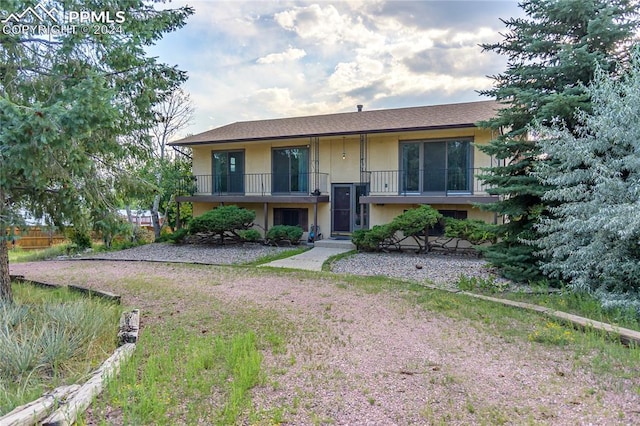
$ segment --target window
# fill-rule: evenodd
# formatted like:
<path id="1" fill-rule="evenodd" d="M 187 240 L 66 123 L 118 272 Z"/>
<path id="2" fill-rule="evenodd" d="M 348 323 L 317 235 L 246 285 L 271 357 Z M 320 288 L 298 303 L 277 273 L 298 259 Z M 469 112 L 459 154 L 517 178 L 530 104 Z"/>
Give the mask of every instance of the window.
<path id="1" fill-rule="evenodd" d="M 429 236 L 444 236 L 445 230 L 445 218 L 452 218 L 462 220 L 467 219 L 467 211 L 445 210 L 438 210 L 443 216 L 443 218 L 431 228 L 429 230 Z"/>
<path id="2" fill-rule="evenodd" d="M 272 193 L 309 193 L 309 187 L 308 183 L 309 179 L 309 151 L 307 147 L 292 147 L 294 148 L 273 149 L 272 154 L 272 170 L 273 174 L 272 189 Z"/>
<path id="3" fill-rule="evenodd" d="M 300 208 L 274 208 L 274 225 L 281 225 L 300 226 L 303 230 L 308 231 L 308 209 Z"/>
<path id="4" fill-rule="evenodd" d="M 213 193 L 219 194 L 234 193 L 244 193 L 244 151 L 221 151 L 212 153 L 212 183 Z"/>
<path id="5" fill-rule="evenodd" d="M 401 188 L 402 193 L 466 193 L 471 192 L 472 173 L 471 166 L 472 162 L 471 140 L 460 140 L 432 141 L 407 142 L 401 144 L 400 148 Z"/>

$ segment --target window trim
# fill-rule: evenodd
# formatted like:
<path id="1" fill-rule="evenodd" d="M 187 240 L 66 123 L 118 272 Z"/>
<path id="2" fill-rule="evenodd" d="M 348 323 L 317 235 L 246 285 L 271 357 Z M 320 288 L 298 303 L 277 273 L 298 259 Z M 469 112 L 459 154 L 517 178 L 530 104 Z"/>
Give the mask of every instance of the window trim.
<path id="1" fill-rule="evenodd" d="M 424 161 L 424 146 L 428 143 L 432 143 L 445 142 L 446 152 L 445 164 L 443 168 L 445 175 L 445 183 L 448 176 L 449 142 L 468 142 L 468 165 L 467 170 L 472 170 L 474 163 L 474 136 L 465 136 L 463 137 L 434 138 L 432 139 L 415 139 L 399 140 L 398 151 L 398 192 L 401 194 L 419 195 L 424 194 L 439 194 L 443 193 L 447 194 L 466 195 L 473 194 L 473 173 L 469 173 L 467 185 L 468 190 L 449 190 L 445 188 L 444 191 L 425 191 L 424 174 L 425 170 Z M 418 191 L 407 191 L 403 190 L 404 183 L 403 150 L 404 145 L 418 144 L 419 148 Z"/>
<path id="2" fill-rule="evenodd" d="M 300 226 L 306 233 L 309 229 L 309 208 L 291 207 L 273 207 L 273 222 L 274 226 L 281 225 L 284 223 L 276 223 L 278 222 L 282 222 L 282 214 L 286 211 L 297 211 L 299 224 L 293 226 Z"/>
<path id="3" fill-rule="evenodd" d="M 311 163 L 310 154 L 310 147 L 307 145 L 296 145 L 292 146 L 271 147 L 271 169 L 272 183 L 271 188 L 272 194 L 309 194 L 310 180 L 311 173 L 310 170 Z M 291 150 L 294 149 L 306 150 L 306 188 L 302 191 L 291 191 L 291 161 L 289 156 L 288 173 L 288 191 L 275 191 L 276 181 L 274 168 L 275 164 L 274 162 L 275 156 L 273 152 L 281 150 Z"/>
<path id="4" fill-rule="evenodd" d="M 244 148 L 237 148 L 239 149 L 216 150 L 211 150 L 211 187 L 212 193 L 226 194 L 245 194 L 246 190 L 245 183 L 245 178 L 247 174 L 246 169 L 246 153 Z M 242 153 L 242 187 L 240 192 L 234 192 L 224 191 L 216 192 L 215 183 L 216 171 L 215 166 L 215 162 L 214 155 L 221 153 L 226 153 L 227 155 L 231 153 Z M 229 173 L 227 169 L 227 177 Z"/>

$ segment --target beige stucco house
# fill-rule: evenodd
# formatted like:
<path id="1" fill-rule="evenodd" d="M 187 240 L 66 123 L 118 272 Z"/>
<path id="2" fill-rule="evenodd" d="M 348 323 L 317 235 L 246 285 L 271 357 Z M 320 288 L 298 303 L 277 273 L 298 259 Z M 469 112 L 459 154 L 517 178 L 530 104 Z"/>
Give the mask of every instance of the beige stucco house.
<path id="1" fill-rule="evenodd" d="M 424 204 L 429 204 L 447 216 L 495 221 L 493 214 L 473 207 L 475 203 L 495 202 L 497 197 L 487 194 L 482 184 L 476 177 L 479 168 L 495 165 L 496 161 L 480 151 L 477 146 L 487 143 L 496 136 L 490 130 L 478 128 L 476 123 L 491 118 L 499 106 L 494 100 L 466 103 L 366 111 L 360 105 L 357 112 L 240 122 L 231 124 L 173 142 L 175 146 L 193 147 L 193 174 L 184 192 L 175 197 L 178 202 L 193 202 L 194 217 L 220 205 L 232 204 L 256 211 L 256 224 L 264 230 L 276 224 L 299 225 L 307 232 L 314 222 L 319 225 L 324 238 L 350 235 L 354 230 L 388 222 L 403 211 Z"/>

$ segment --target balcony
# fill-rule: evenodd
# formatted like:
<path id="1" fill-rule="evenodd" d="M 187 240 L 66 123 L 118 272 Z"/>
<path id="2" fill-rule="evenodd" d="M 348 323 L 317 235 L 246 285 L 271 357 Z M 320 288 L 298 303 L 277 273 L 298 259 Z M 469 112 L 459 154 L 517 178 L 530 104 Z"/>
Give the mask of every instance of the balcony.
<path id="1" fill-rule="evenodd" d="M 211 175 L 197 175 L 182 177 L 177 189 L 177 201 L 259 202 L 279 200 L 285 202 L 291 202 L 295 201 L 306 202 L 315 201 L 317 195 L 321 196 L 318 201 L 328 201 L 329 181 L 327 173 L 301 173 L 293 174 L 253 173 L 239 174 Z"/>
<path id="2" fill-rule="evenodd" d="M 477 168 L 463 169 L 459 168 L 443 169 L 432 169 L 415 170 L 410 173 L 402 170 L 376 171 L 366 172 L 366 177 L 369 188 L 367 196 L 361 198 L 360 202 L 380 204 L 391 203 L 414 203 L 419 204 L 428 203 L 461 204 L 491 202 L 497 201 L 497 197 L 486 193 L 487 186 L 475 176 L 481 171 Z"/>

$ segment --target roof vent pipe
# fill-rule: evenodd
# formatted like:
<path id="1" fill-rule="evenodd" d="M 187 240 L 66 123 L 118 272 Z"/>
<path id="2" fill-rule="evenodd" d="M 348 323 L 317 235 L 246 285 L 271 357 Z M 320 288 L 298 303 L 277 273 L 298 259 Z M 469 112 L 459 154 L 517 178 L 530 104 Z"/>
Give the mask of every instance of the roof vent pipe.
<path id="1" fill-rule="evenodd" d="M 358 105 L 357 106 L 357 111 L 360 112 L 362 111 L 363 107 L 364 106 L 360 104 Z"/>

